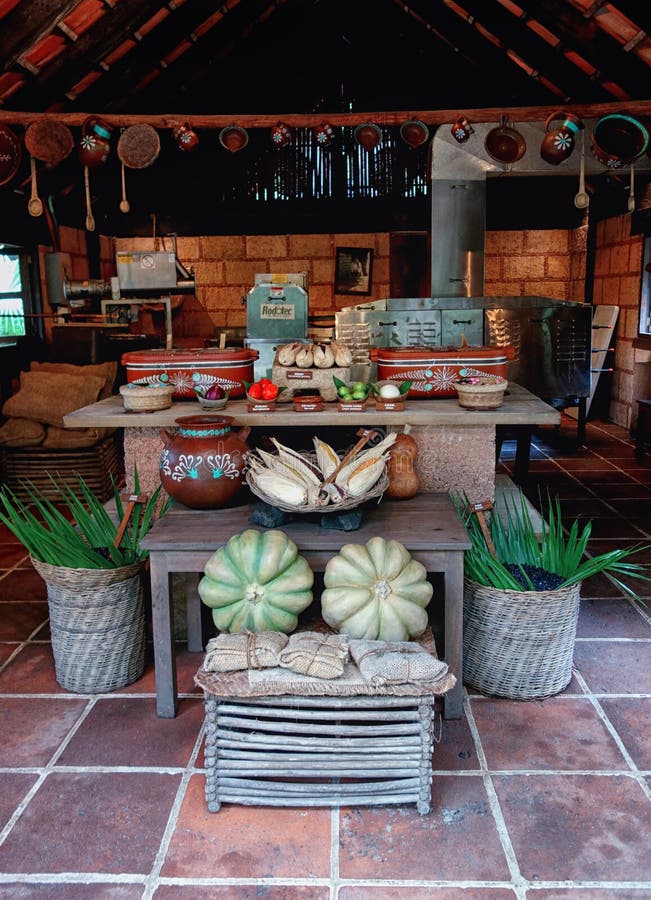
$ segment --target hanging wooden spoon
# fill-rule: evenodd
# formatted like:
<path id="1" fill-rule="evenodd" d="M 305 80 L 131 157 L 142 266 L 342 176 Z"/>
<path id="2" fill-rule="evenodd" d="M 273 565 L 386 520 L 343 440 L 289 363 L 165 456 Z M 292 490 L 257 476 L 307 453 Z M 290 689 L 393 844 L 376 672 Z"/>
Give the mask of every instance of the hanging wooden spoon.
<path id="1" fill-rule="evenodd" d="M 85 224 L 86 230 L 91 232 L 95 230 L 95 221 L 92 213 L 88 166 L 84 166 L 85 200 L 86 198 L 86 217 Z"/>
<path id="2" fill-rule="evenodd" d="M 43 206 L 42 202 L 38 196 L 36 172 L 36 162 L 33 156 L 30 156 L 31 186 L 31 195 L 28 204 L 28 213 L 34 217 L 38 217 L 42 215 L 43 211 Z"/>
<path id="3" fill-rule="evenodd" d="M 630 187 L 628 200 L 627 205 L 628 212 L 633 212 L 635 209 L 634 179 L 634 167 L 631 162 L 630 169 Z"/>
<path id="4" fill-rule="evenodd" d="M 130 209 L 130 205 L 127 199 L 126 192 L 125 167 L 124 163 L 121 163 L 121 177 L 122 197 L 119 206 L 120 212 L 124 213 L 128 213 Z"/>
<path id="5" fill-rule="evenodd" d="M 582 132 L 582 142 L 580 162 L 579 181 L 579 189 L 574 198 L 574 204 L 577 209 L 586 209 L 589 205 L 590 199 L 585 189 L 585 150 L 584 137 Z"/>

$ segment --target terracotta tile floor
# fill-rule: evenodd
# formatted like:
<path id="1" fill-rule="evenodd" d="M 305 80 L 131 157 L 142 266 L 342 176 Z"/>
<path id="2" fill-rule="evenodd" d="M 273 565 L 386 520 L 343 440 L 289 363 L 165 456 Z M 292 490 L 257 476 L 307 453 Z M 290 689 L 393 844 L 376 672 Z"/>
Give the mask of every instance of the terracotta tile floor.
<path id="1" fill-rule="evenodd" d="M 584 583 L 572 682 L 562 694 L 541 702 L 514 702 L 468 693 L 462 720 L 444 722 L 433 760 L 432 812 L 421 817 L 413 806 L 349 807 L 340 810 L 249 807 L 225 804 L 219 813 L 209 813 L 204 800 L 203 704 L 192 680 L 201 658 L 179 645 L 180 714 L 170 721 L 155 716 L 153 667 L 149 661 L 144 677 L 126 689 L 105 695 L 70 695 L 56 684 L 50 647 L 45 588 L 17 542 L 0 529 L 0 898 L 201 900 L 263 897 L 269 900 L 408 900 L 505 900 L 509 898 L 595 900 L 651 898 L 651 584 L 644 588 L 650 607 L 635 608 L 605 576 Z M 575 423 L 564 415 L 562 427 L 536 433 L 527 490 L 533 501 L 548 489 L 562 498 L 564 515 L 594 520 L 592 550 L 597 552 L 651 538 L 651 455 L 636 461 L 630 434 L 610 423 L 588 422 L 586 445 L 574 448 Z M 511 473 L 515 445 L 507 439 L 497 469 Z"/>

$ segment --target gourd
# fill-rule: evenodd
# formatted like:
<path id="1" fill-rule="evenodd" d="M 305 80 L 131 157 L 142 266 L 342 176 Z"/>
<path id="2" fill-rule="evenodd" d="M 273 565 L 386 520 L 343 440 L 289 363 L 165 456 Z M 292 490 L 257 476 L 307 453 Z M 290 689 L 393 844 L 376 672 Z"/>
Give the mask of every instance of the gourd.
<path id="1" fill-rule="evenodd" d="M 327 562 L 324 575 L 324 590 L 321 597 L 322 617 L 331 627 L 356 639 L 402 641 L 417 637 L 425 631 L 428 623 L 426 608 L 432 597 L 433 589 L 424 566 L 412 558 L 409 552 L 400 542 L 375 536 L 364 545 L 352 544 L 344 545 L 339 553 Z"/>
<path id="2" fill-rule="evenodd" d="M 389 481 L 385 494 L 393 499 L 409 499 L 418 493 L 421 484 L 415 469 L 415 462 L 418 451 L 417 441 L 409 433 L 409 426 L 406 426 L 404 432 L 398 434 L 388 454 L 387 473 Z"/>
<path id="3" fill-rule="evenodd" d="M 298 614 L 308 607 L 313 598 L 312 590 L 314 575 L 307 561 L 299 555 L 297 545 L 280 530 L 260 531 L 249 529 L 235 535 L 212 555 L 205 565 L 198 589 L 202 602 L 212 609 L 213 620 L 219 630 L 233 633 L 248 630 L 253 632 L 270 631 L 293 632 L 298 624 Z"/>

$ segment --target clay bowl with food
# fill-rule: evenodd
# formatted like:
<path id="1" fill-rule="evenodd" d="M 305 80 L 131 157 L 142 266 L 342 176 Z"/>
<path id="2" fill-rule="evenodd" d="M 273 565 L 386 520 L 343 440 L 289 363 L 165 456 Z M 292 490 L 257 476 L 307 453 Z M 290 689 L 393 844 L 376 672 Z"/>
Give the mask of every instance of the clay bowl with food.
<path id="1" fill-rule="evenodd" d="M 207 410 L 220 410 L 225 408 L 230 396 L 230 390 L 224 388 L 217 383 L 207 387 L 197 385 L 193 388 L 198 402 L 201 408 Z"/>

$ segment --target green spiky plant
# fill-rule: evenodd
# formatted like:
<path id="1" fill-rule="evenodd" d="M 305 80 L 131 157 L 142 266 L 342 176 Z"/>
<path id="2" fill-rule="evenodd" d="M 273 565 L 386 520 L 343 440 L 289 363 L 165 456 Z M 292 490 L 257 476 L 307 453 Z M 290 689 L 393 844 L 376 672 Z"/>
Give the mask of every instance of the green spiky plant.
<path id="1" fill-rule="evenodd" d="M 170 497 L 158 507 L 162 488 L 160 484 L 144 504 L 135 504 L 129 523 L 117 549 L 114 545 L 124 513 L 124 506 L 117 486 L 113 483 L 116 519 L 109 514 L 102 503 L 89 487 L 81 475 L 77 475 L 78 490 L 52 476 L 50 478 L 61 500 L 58 504 L 48 498 L 42 490 L 29 481 L 23 483 L 27 498 L 24 502 L 5 486 L 0 491 L 0 519 L 23 544 L 34 559 L 54 566 L 85 569 L 109 569 L 127 566 L 147 559 L 148 553 L 141 548 L 140 543 L 153 524 L 166 511 L 171 501 Z M 134 469 L 134 492 L 140 493 L 139 473 Z M 63 504 L 68 508 L 68 516 L 62 508 Z"/>
<path id="2" fill-rule="evenodd" d="M 634 554 L 647 549 L 650 545 L 639 544 L 629 548 L 617 549 L 591 557 L 586 551 L 592 528 L 590 521 L 581 527 L 575 519 L 567 533 L 563 527 L 560 500 L 547 497 L 546 514 L 542 518 L 542 534 L 537 536 L 526 497 L 521 489 L 512 499 L 505 497 L 503 517 L 493 512 L 490 522 L 489 533 L 497 556 L 492 555 L 478 519 L 466 497 L 455 496 L 453 500 L 472 542 L 472 547 L 464 556 L 465 577 L 479 584 L 503 590 L 518 591 L 548 591 L 570 586 L 600 573 L 606 574 L 615 584 L 637 602 L 647 606 L 634 589 L 620 579 L 624 576 L 642 581 L 651 581 L 651 566 L 627 561 Z"/>

